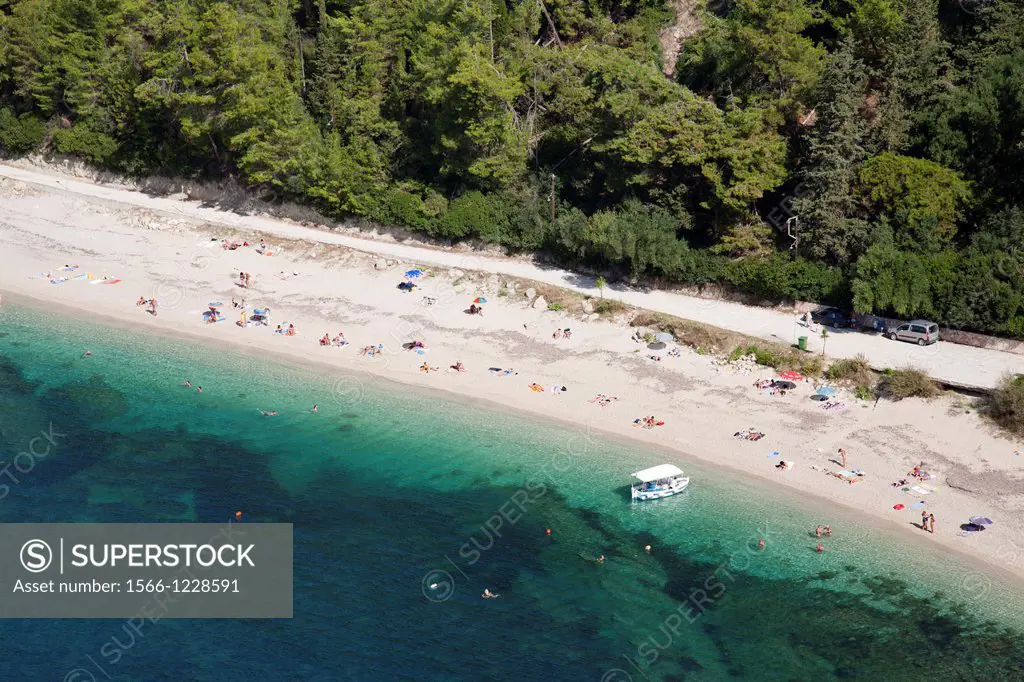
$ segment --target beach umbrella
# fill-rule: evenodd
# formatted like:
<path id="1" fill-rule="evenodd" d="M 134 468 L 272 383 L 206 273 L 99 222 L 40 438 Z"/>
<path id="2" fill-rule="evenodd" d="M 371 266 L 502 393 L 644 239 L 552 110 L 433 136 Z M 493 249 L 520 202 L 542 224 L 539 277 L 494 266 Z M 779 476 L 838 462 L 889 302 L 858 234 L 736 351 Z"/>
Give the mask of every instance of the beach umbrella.
<path id="1" fill-rule="evenodd" d="M 406 271 L 403 275 L 407 278 L 417 278 L 422 276 L 423 272 L 419 269 L 411 269 L 413 270 Z"/>
<path id="2" fill-rule="evenodd" d="M 655 339 L 659 342 L 668 343 L 674 341 L 673 335 L 669 333 L 662 332 L 655 335 Z"/>
<path id="3" fill-rule="evenodd" d="M 648 344 L 647 348 L 654 350 L 660 350 L 666 348 L 666 343 L 659 341 Z"/>
<path id="4" fill-rule="evenodd" d="M 970 517 L 970 523 L 978 525 L 990 525 L 994 523 L 990 518 L 986 517 Z"/>
<path id="5" fill-rule="evenodd" d="M 477 304 L 480 304 L 487 303 L 487 299 L 484 297 L 476 297 L 473 302 Z"/>
<path id="6" fill-rule="evenodd" d="M 781 378 L 793 381 L 802 381 L 804 378 L 804 376 L 798 372 L 794 371 L 786 371 L 779 374 Z"/>
<path id="7" fill-rule="evenodd" d="M 211 308 L 215 308 L 220 307 L 224 305 L 222 302 L 211 302 L 207 305 Z"/>
<path id="8" fill-rule="evenodd" d="M 825 386 L 817 389 L 816 393 L 823 396 L 828 397 L 835 395 L 836 391 L 834 387 Z"/>

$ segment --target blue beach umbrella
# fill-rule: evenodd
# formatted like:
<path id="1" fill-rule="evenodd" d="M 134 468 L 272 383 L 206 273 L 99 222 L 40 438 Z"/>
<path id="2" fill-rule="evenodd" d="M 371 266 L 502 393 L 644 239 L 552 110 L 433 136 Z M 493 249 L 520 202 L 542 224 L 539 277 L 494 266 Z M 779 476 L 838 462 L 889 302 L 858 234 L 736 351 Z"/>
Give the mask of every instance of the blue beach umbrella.
<path id="1" fill-rule="evenodd" d="M 487 303 L 487 298 L 483 297 L 478 297 L 472 302 L 479 304 Z"/>
<path id="2" fill-rule="evenodd" d="M 981 525 L 990 525 L 994 523 L 990 518 L 986 517 L 973 517 L 969 519 L 972 524 Z"/>
<path id="3" fill-rule="evenodd" d="M 208 306 L 212 308 L 220 307 L 224 305 L 222 302 L 211 302 L 207 304 L 209 305 Z"/>
<path id="4" fill-rule="evenodd" d="M 423 272 L 419 269 L 413 269 L 404 273 L 405 278 L 417 278 L 422 276 Z"/>
<path id="5" fill-rule="evenodd" d="M 670 333 L 663 332 L 655 335 L 656 341 L 665 343 L 669 343 L 674 341 L 674 336 Z"/>
<path id="6" fill-rule="evenodd" d="M 830 397 L 836 394 L 836 389 L 833 387 L 824 386 L 817 389 L 816 393 L 823 396 Z"/>

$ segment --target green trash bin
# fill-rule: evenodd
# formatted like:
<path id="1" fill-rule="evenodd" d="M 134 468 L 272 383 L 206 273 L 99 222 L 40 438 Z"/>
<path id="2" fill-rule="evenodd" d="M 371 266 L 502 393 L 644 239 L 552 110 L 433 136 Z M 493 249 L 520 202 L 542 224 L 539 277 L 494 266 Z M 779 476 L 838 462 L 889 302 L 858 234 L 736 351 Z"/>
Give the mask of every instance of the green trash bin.
<path id="1" fill-rule="evenodd" d="M 802 351 L 807 351 L 807 345 L 808 337 L 804 336 L 800 336 L 798 339 L 798 348 Z"/>

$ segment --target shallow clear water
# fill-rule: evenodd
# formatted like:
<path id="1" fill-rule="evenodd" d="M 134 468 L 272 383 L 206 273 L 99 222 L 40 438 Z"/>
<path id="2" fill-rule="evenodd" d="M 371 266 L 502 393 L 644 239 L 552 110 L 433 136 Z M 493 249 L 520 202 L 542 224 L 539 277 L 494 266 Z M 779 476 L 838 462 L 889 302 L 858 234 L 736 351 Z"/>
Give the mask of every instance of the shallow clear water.
<path id="1" fill-rule="evenodd" d="M 295 523 L 295 619 L 270 621 L 161 621 L 133 634 L 119 620 L 1 621 L 12 679 L 59 679 L 78 668 L 100 680 L 411 679 L 625 680 L 656 679 L 1012 679 L 1024 672 L 1024 645 L 1015 624 L 1021 590 L 993 584 L 956 558 L 901 544 L 898 538 L 816 504 L 697 463 L 682 462 L 694 481 L 686 495 L 640 506 L 628 502 L 628 473 L 667 458 L 576 429 L 522 418 L 373 381 L 268 362 L 240 352 L 94 325 L 6 304 L 0 310 L 0 457 L 6 464 L 49 424 L 63 436 L 49 456 L 36 462 L 0 503 L 0 521 L 223 521 L 241 509 L 249 522 L 280 521 Z M 829 521 L 837 534 L 818 555 L 807 529 Z M 185 377 L 204 387 L 203 395 L 180 386 Z M 495 601 L 479 598 L 485 586 L 503 595 Z M 260 417 L 260 408 L 280 410 L 277 418 Z"/>

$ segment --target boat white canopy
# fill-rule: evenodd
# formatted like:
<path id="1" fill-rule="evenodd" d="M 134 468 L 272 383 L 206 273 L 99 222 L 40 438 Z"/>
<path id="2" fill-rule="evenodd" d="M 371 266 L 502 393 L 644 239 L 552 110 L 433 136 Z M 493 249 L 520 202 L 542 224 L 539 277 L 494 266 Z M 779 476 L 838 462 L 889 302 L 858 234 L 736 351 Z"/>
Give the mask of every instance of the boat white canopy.
<path id="1" fill-rule="evenodd" d="M 679 468 L 674 465 L 668 464 L 663 464 L 633 473 L 633 477 L 643 482 L 651 482 L 684 474 Z"/>

